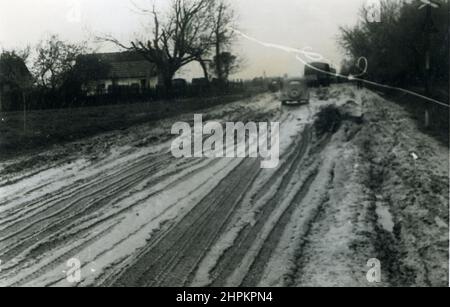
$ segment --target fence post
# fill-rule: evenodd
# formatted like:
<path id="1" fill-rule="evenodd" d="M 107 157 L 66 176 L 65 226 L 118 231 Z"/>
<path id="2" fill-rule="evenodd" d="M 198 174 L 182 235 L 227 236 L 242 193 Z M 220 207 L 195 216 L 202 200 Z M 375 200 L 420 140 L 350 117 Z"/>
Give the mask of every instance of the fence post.
<path id="1" fill-rule="evenodd" d="M 430 118 L 429 111 L 428 107 L 426 107 L 425 112 L 425 128 L 427 128 L 428 129 L 430 125 Z"/>
<path id="2" fill-rule="evenodd" d="M 24 91 L 22 91 L 23 107 L 24 108 L 23 111 L 23 127 L 25 133 L 26 131 L 26 96 Z"/>

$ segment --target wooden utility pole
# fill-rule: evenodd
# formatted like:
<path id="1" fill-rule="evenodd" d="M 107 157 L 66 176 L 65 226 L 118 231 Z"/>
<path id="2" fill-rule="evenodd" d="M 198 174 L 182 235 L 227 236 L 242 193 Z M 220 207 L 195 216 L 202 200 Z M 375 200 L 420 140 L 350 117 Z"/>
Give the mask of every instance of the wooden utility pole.
<path id="1" fill-rule="evenodd" d="M 425 49 L 425 95 L 429 98 L 431 94 L 430 73 L 431 66 L 430 63 L 430 42 L 431 30 L 430 32 L 431 27 L 430 26 L 432 22 L 431 15 L 431 6 L 427 4 L 426 13 L 426 18 Z M 425 117 L 424 122 L 425 128 L 429 128 L 430 124 L 429 117 L 429 110 L 428 105 L 426 105 L 425 112 Z"/>
<path id="2" fill-rule="evenodd" d="M 431 81 L 431 35 L 435 33 L 436 29 L 434 23 L 432 19 L 432 8 L 439 8 L 440 5 L 429 0 L 421 0 L 422 4 L 419 9 L 426 7 L 426 14 L 424 30 L 425 34 L 425 72 L 424 70 L 425 78 L 425 95 L 430 97 L 432 93 L 431 86 L 432 88 Z M 429 128 L 430 124 L 430 111 L 428 105 L 426 105 L 425 110 L 425 115 L 424 122 L 425 128 Z"/>

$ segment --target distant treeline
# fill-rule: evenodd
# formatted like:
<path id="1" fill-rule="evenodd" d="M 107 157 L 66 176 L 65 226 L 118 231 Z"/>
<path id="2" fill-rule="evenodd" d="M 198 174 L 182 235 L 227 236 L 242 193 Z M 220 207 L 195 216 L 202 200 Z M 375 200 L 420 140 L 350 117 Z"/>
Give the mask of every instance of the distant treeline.
<path id="1" fill-rule="evenodd" d="M 361 21 L 354 27 L 341 29 L 340 45 L 347 51 L 348 59 L 343 62 L 341 73 L 345 75 L 352 74 L 359 74 L 364 67 L 360 67 L 356 64 L 361 57 L 365 57 L 368 63 L 367 72 L 361 78 L 379 83 L 408 89 L 445 103 L 449 103 L 449 93 L 448 89 L 449 79 L 449 2 L 442 0 L 433 0 L 433 7 L 427 7 L 422 1 L 380 0 L 380 7 L 362 8 L 360 12 Z M 448 143 L 449 120 L 448 113 L 448 107 L 411 95 L 395 90 L 387 90 L 370 84 L 369 88 L 382 91 L 395 101 L 406 107 L 417 121 L 419 126 L 436 135 L 444 142 Z"/>
<path id="2" fill-rule="evenodd" d="M 426 77 L 426 54 L 428 49 L 430 53 L 429 70 L 430 82 L 432 86 L 448 88 L 449 78 L 449 5 L 447 1 L 441 0 L 433 0 L 434 3 L 438 3 L 441 7 L 431 9 L 431 18 L 427 18 L 427 8 L 422 1 L 417 0 L 408 2 L 400 0 L 380 0 L 379 7 L 362 8 L 360 12 L 360 22 L 354 27 L 341 27 L 340 43 L 349 56 L 342 66 L 342 73 L 346 74 L 353 73 L 359 73 L 360 69 L 355 64 L 360 57 L 365 57 L 368 61 L 368 70 L 364 78 L 369 80 L 392 85 L 408 87 L 414 86 L 425 87 Z"/>

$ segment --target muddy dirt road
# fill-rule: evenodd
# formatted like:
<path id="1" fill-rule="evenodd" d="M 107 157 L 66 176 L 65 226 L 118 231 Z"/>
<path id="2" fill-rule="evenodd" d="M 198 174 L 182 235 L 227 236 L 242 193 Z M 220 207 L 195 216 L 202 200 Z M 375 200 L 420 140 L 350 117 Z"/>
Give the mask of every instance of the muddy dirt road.
<path id="1" fill-rule="evenodd" d="M 324 95 L 313 95 L 310 106 L 282 107 L 274 95 L 270 94 L 202 111 L 205 121 L 280 121 L 280 161 L 277 169 L 261 169 L 259 159 L 176 159 L 170 154 L 171 126 L 176 121 L 193 122 L 193 113 L 153 124 L 143 125 L 60 146 L 41 154 L 17 158 L 0 164 L 0 286 L 373 286 L 448 285 L 448 148 L 418 131 L 414 122 L 402 108 L 369 91 L 339 84 Z M 328 105 L 338 106 L 344 115 L 328 130 L 322 128 L 318 115 Z M 367 281 L 367 260 L 380 259 L 383 282 L 374 285 Z M 80 282 L 69 282 L 73 267 L 67 264 L 70 259 L 79 260 L 80 266 Z M 364 113 L 363 122 L 344 114 Z"/>

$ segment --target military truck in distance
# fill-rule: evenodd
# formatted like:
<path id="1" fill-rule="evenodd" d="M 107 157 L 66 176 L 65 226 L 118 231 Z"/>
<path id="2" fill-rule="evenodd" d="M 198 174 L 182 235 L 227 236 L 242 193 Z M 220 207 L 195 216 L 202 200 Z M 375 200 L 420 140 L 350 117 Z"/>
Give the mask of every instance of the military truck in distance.
<path id="1" fill-rule="evenodd" d="M 331 68 L 330 64 L 326 63 L 317 62 L 313 62 L 306 65 L 304 75 L 308 83 L 308 86 L 313 87 L 325 86 L 326 87 L 330 86 L 332 78 L 331 74 Z"/>

